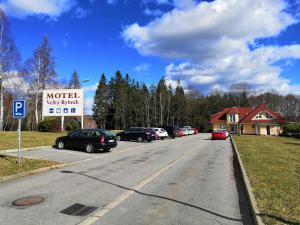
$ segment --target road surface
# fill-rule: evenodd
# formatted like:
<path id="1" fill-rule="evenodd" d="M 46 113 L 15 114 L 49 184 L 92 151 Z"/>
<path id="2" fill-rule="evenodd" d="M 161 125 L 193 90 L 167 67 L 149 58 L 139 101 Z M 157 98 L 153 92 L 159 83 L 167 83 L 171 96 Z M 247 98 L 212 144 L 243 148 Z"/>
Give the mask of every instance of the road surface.
<path id="1" fill-rule="evenodd" d="M 0 184 L 0 224 L 45 225 L 105 224 L 110 225 L 115 224 L 126 225 L 155 224 L 168 225 L 181 224 L 185 225 L 194 224 L 200 225 L 227 224 L 253 224 L 251 219 L 248 205 L 238 172 L 234 169 L 232 151 L 229 140 L 223 141 L 210 141 L 210 134 L 200 134 L 191 136 L 148 143 L 126 142 L 121 142 L 119 146 L 108 153 L 99 153 L 89 154 L 82 152 L 65 150 L 61 152 L 53 149 L 28 152 L 27 156 L 49 159 L 54 159 L 74 164 L 69 166 L 43 173 Z M 42 203 L 26 207 L 16 207 L 11 204 L 16 199 L 34 196 L 45 198 Z M 77 207 L 70 212 L 62 211 L 77 203 Z M 90 209 L 81 215 L 79 210 Z"/>

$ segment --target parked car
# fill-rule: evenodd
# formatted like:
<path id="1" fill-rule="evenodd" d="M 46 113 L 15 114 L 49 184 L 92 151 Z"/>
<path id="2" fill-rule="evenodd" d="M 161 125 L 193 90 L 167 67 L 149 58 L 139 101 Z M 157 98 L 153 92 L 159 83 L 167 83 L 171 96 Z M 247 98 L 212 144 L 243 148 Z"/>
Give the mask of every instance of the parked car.
<path id="1" fill-rule="evenodd" d="M 157 137 L 158 135 L 158 139 L 162 139 L 162 140 L 169 137 L 168 133 L 165 129 L 161 128 L 153 128 L 156 132 Z"/>
<path id="2" fill-rule="evenodd" d="M 198 129 L 194 128 L 191 128 L 194 130 L 194 134 L 198 134 L 199 133 Z"/>
<path id="3" fill-rule="evenodd" d="M 164 126 L 161 128 L 164 128 L 167 132 L 169 137 L 173 138 L 178 137 L 178 135 L 179 127 L 177 126 Z"/>
<path id="4" fill-rule="evenodd" d="M 155 140 L 158 140 L 159 138 L 157 133 L 155 129 L 156 128 L 147 128 L 148 130 L 151 134 L 154 133 L 155 137 L 154 141 Z"/>
<path id="5" fill-rule="evenodd" d="M 117 146 L 117 142 L 116 137 L 112 132 L 108 130 L 94 129 L 81 129 L 69 133 L 67 136 L 58 137 L 55 142 L 56 145 L 58 149 L 70 148 L 73 149 L 85 149 L 86 152 L 91 153 L 99 149 L 101 149 L 104 151 L 108 151 L 112 148 L 116 147 Z"/>
<path id="6" fill-rule="evenodd" d="M 180 129 L 178 132 L 178 136 L 180 137 L 185 136 L 185 135 L 184 131 Z"/>
<path id="7" fill-rule="evenodd" d="M 182 132 L 183 131 L 185 136 L 189 135 L 189 130 L 186 128 L 182 128 Z"/>
<path id="8" fill-rule="evenodd" d="M 226 137 L 226 132 L 222 130 L 216 130 L 212 132 L 212 140 L 226 140 L 227 136 Z"/>
<path id="9" fill-rule="evenodd" d="M 117 140 L 135 140 L 139 142 L 147 141 L 150 142 L 154 140 L 155 140 L 155 131 L 152 130 L 152 129 L 140 127 L 132 127 L 127 130 L 122 132 L 117 133 Z"/>
<path id="10" fill-rule="evenodd" d="M 229 132 L 225 129 L 222 129 L 222 131 L 224 131 L 226 135 L 226 138 L 230 137 L 229 136 Z"/>
<path id="11" fill-rule="evenodd" d="M 192 128 L 188 128 L 189 135 L 193 135 L 194 134 L 194 130 Z"/>

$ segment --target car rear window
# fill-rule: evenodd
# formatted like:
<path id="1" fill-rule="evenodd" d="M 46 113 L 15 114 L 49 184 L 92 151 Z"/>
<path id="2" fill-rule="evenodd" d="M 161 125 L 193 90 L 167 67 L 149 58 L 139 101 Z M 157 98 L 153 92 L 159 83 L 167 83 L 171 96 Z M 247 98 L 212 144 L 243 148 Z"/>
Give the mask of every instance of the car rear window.
<path id="1" fill-rule="evenodd" d="M 105 134 L 104 135 L 109 137 L 114 136 L 114 132 L 113 134 L 112 132 L 108 130 L 104 130 L 101 132 Z"/>

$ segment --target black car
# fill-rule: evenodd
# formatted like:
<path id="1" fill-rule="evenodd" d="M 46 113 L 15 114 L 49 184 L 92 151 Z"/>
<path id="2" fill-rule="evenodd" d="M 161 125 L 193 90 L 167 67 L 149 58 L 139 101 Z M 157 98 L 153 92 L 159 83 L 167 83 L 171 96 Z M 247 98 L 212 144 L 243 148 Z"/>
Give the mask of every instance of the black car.
<path id="1" fill-rule="evenodd" d="M 148 128 L 138 127 L 132 127 L 125 131 L 117 133 L 117 135 L 116 135 L 118 140 L 136 140 L 139 142 L 146 141 L 150 142 L 153 140 L 155 140 L 155 133 L 152 129 Z"/>
<path id="2" fill-rule="evenodd" d="M 167 132 L 169 136 L 169 137 L 174 138 L 180 136 L 178 135 L 179 129 L 179 127 L 177 126 L 164 126 L 161 128 L 164 128 Z"/>
<path id="3" fill-rule="evenodd" d="M 71 132 L 67 136 L 59 137 L 56 140 L 56 145 L 58 149 L 68 148 L 81 149 L 85 149 L 85 151 L 89 153 L 93 153 L 96 150 L 101 149 L 104 151 L 108 151 L 112 148 L 116 147 L 117 146 L 117 142 L 116 137 L 111 131 L 98 129 L 82 129 Z"/>

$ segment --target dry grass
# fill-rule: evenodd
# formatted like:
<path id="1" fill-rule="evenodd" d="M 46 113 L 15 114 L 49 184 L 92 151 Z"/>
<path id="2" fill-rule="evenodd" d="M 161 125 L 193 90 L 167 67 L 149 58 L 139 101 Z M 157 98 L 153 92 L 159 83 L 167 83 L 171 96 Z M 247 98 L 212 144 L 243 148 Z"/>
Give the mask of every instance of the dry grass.
<path id="1" fill-rule="evenodd" d="M 50 166 L 59 164 L 58 162 L 41 160 L 32 159 L 24 158 L 21 159 L 21 163 L 20 165 L 17 163 L 18 159 L 17 157 L 8 156 L 2 155 L 0 155 L 0 177 L 16 174 L 29 171 L 36 169 Z"/>
<path id="2" fill-rule="evenodd" d="M 300 140 L 291 138 L 279 137 L 247 136 L 243 136 L 235 136 L 234 139 L 250 180 L 257 203 L 262 215 L 264 222 L 269 225 L 285 224 L 300 225 Z"/>
<path id="3" fill-rule="evenodd" d="M 36 132 L 22 131 L 22 137 L 21 135 L 22 141 L 22 148 L 28 148 L 33 147 L 46 146 L 55 144 L 55 140 L 57 137 L 65 135 L 65 133 L 56 133 L 40 132 Z M 14 149 L 18 148 L 18 133 L 16 132 L 0 132 L 0 150 L 10 149 Z"/>

